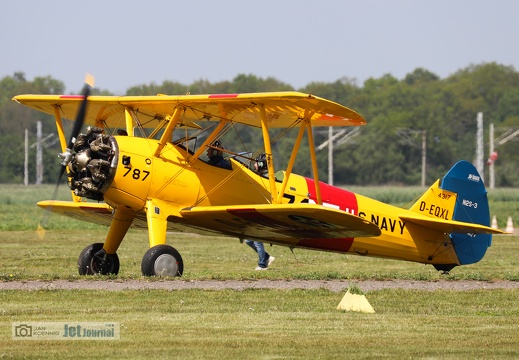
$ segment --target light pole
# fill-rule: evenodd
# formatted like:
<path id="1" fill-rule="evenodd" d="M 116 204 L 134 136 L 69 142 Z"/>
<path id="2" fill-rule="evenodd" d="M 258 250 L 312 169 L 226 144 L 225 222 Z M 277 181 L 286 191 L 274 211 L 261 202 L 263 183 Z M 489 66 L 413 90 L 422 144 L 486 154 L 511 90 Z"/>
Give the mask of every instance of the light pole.
<path id="1" fill-rule="evenodd" d="M 427 157 L 426 150 L 426 130 L 415 130 L 402 128 L 398 128 L 396 131 L 401 138 L 402 143 L 409 145 L 416 148 L 421 148 L 421 158 L 422 162 L 421 177 L 421 186 L 425 188 L 426 182 L 426 155 Z M 417 144 L 416 138 L 421 135 L 421 145 Z"/>
<path id="2" fill-rule="evenodd" d="M 316 149 L 317 151 L 321 150 L 328 145 L 328 183 L 333 186 L 333 147 L 334 147 L 333 143 L 335 142 L 339 145 L 350 141 L 360 133 L 360 127 L 355 127 L 343 128 L 335 134 L 333 134 L 333 127 L 329 127 L 328 132 L 328 140 L 320 144 Z"/>

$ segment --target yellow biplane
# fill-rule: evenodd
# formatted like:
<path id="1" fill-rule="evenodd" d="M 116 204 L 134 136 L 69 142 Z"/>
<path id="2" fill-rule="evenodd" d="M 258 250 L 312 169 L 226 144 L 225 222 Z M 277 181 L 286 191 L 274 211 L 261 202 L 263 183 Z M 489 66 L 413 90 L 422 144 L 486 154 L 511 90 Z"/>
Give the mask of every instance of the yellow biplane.
<path id="1" fill-rule="evenodd" d="M 86 85 L 82 95 L 18 95 L 13 100 L 36 110 L 54 115 L 62 149 L 61 177 L 66 171 L 73 196 L 72 201 L 44 201 L 37 203 L 40 207 L 68 217 L 109 226 L 105 242 L 88 245 L 80 254 L 78 264 L 80 274 L 117 274 L 119 269 L 118 248 L 130 227 L 148 229 L 149 247 L 142 260 L 142 275 L 182 276 L 183 260 L 177 250 L 166 244 L 166 232 L 185 232 L 242 239 L 249 239 L 277 245 L 403 260 L 433 265 L 438 270 L 447 272 L 456 266 L 478 262 L 491 244 L 492 234 L 503 233 L 490 227 L 489 207 L 483 182 L 476 169 L 468 162 L 460 161 L 440 180 L 436 181 L 410 209 L 398 208 L 324 183 L 319 181 L 313 134 L 313 127 L 360 126 L 365 124 L 363 117 L 351 109 L 316 96 L 295 92 L 167 96 L 90 96 L 90 86 Z M 257 128 L 262 134 L 262 146 L 246 155 L 227 152 L 229 167 L 212 166 L 204 155 L 228 128 L 237 124 Z M 273 129 L 291 129 L 298 131 L 286 169 L 276 172 L 270 135 Z M 305 134 L 309 144 L 313 179 L 291 173 Z M 266 153 L 268 176 L 260 176 L 251 169 L 249 160 L 259 153 Z M 72 133 L 67 143 L 62 118 L 74 121 Z M 81 134 L 83 124 L 88 125 Z"/>

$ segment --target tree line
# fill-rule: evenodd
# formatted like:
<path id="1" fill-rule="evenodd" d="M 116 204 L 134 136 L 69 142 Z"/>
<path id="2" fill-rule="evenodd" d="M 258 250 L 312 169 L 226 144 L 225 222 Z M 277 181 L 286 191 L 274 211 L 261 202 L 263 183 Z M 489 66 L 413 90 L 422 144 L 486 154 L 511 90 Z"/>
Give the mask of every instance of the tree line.
<path id="1" fill-rule="evenodd" d="M 334 146 L 334 183 L 340 185 L 419 185 L 421 181 L 421 137 L 403 142 L 402 131 L 412 134 L 426 133 L 426 184 L 431 183 L 442 176 L 456 161 L 463 159 L 474 162 L 476 149 L 476 119 L 478 111 L 484 113 L 484 132 L 485 156 L 488 156 L 489 124 L 494 123 L 496 137 L 507 129 L 519 128 L 519 73 L 512 67 L 494 63 L 484 63 L 477 65 L 470 65 L 443 79 L 426 69 L 417 68 L 400 80 L 388 73 L 380 78 L 370 78 L 360 85 L 354 79 L 342 78 L 330 83 L 314 82 L 298 89 L 271 77 L 263 78 L 250 74 L 240 74 L 230 81 L 213 83 L 202 79 L 188 85 L 172 81 L 139 85 L 127 89 L 126 95 L 241 93 L 273 91 L 299 91 L 319 96 L 344 105 L 360 113 L 367 121 L 367 125 L 361 128 L 359 135 L 346 143 Z M 64 82 L 48 76 L 27 80 L 23 72 L 1 78 L 0 85 L 0 183 L 23 183 L 24 149 L 24 131 L 29 128 L 31 144 L 35 142 L 36 121 L 42 121 L 44 135 L 56 132 L 53 118 L 10 101 L 17 94 L 65 94 Z M 495 148 L 499 155 L 495 165 L 496 187 L 519 187 L 519 155 L 516 142 L 510 141 Z M 59 144 L 44 149 L 44 182 L 54 182 L 59 168 L 57 156 Z M 279 166 L 288 161 L 295 133 L 274 144 L 274 152 L 280 160 Z M 293 171 L 306 176 L 311 176 L 307 148 L 300 151 Z M 317 151 L 321 180 L 328 181 L 328 151 Z M 227 148 L 239 150 L 239 143 L 245 140 L 230 136 L 224 141 Z M 315 136 L 316 146 L 328 139 L 327 129 L 317 128 Z M 31 149 L 29 167 L 31 183 L 35 175 L 35 149 Z M 240 135 L 253 140 L 252 129 L 244 129 Z M 111 95 L 108 90 L 94 89 L 94 94 Z"/>

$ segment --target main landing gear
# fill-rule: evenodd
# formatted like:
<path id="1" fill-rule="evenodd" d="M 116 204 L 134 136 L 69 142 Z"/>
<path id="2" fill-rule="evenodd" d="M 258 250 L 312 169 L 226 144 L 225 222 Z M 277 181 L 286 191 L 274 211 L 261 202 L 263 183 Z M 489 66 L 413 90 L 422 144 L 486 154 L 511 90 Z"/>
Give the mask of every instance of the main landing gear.
<path id="1" fill-rule="evenodd" d="M 181 276 L 183 272 L 183 262 L 182 258 L 176 249 L 168 245 L 162 244 L 154 246 L 147 251 L 144 256 L 142 261 L 141 268 L 142 274 L 145 276 Z"/>
<path id="2" fill-rule="evenodd" d="M 114 275 L 118 274 L 120 264 L 117 254 L 107 254 L 103 248 L 103 243 L 95 243 L 86 247 L 80 254 L 78 260 L 78 270 L 80 275 L 96 275 L 98 274 L 103 275 L 114 274 Z"/>
<path id="3" fill-rule="evenodd" d="M 175 248 L 165 244 L 162 244 L 151 247 L 145 254 L 142 260 L 141 267 L 142 274 L 145 276 L 182 276 L 183 272 L 183 261 L 181 256 Z M 78 270 L 80 275 L 107 275 L 112 274 L 117 276 L 120 264 L 119 259 L 117 254 L 106 254 L 102 243 L 95 243 L 86 247 L 81 253 L 78 259 Z"/>

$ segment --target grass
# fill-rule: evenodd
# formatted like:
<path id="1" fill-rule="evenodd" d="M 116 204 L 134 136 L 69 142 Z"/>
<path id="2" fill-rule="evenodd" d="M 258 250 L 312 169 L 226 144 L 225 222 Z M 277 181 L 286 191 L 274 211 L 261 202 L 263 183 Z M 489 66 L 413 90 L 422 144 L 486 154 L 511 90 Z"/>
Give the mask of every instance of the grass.
<path id="1" fill-rule="evenodd" d="M 344 294 L 322 290 L 195 290 L 167 291 L 163 290 L 123 291 L 77 290 L 0 291 L 0 358 L 54 358 L 66 356 L 73 358 L 178 358 L 189 359 L 212 358 L 240 359 L 307 358 L 358 358 L 431 359 L 518 358 L 519 290 L 428 291 L 391 289 L 364 292 L 376 314 L 349 313 L 335 310 Z M 276 259 L 271 269 L 263 272 L 254 271 L 257 255 L 236 240 L 188 235 L 168 234 L 168 242 L 179 250 L 184 259 L 185 271 L 182 280 L 217 279 L 311 279 L 318 280 L 341 279 L 352 284 L 361 279 L 410 279 L 418 281 L 457 280 L 519 280 L 519 238 L 510 236 L 496 236 L 484 259 L 477 264 L 455 268 L 449 276 L 441 275 L 430 266 L 397 261 L 296 249 L 293 255 L 287 247 L 266 248 Z M 79 282 L 76 264 L 80 251 L 90 243 L 103 241 L 107 228 L 51 216 L 45 239 L 39 240 L 34 230 L 43 213 L 34 206 L 35 199 L 49 198 L 53 187 L 1 186 L 0 194 L 0 281 L 62 279 Z M 11 339 L 11 323 L 18 321 L 120 322 L 122 339 L 115 341 L 15 341 Z M 130 231 L 118 251 L 121 262 L 118 280 L 138 279 L 156 281 L 141 277 L 140 265 L 143 254 L 148 248 L 146 231 Z M 497 195 L 495 208 L 501 210 L 506 223 L 507 212 L 515 209 L 515 191 Z M 395 201 L 394 195 L 370 195 L 387 197 L 387 202 Z M 59 197 L 68 198 L 65 190 Z M 178 281 L 178 279 L 157 279 L 165 281 Z M 98 280 L 104 277 L 85 277 Z"/>
<path id="2" fill-rule="evenodd" d="M 436 280 L 442 277 L 433 267 L 405 262 L 297 249 L 292 253 L 288 248 L 276 246 L 266 249 L 277 258 L 271 271 L 258 273 L 252 270 L 257 259 L 255 254 L 235 239 L 213 238 L 182 234 L 168 234 L 168 243 L 176 247 L 184 258 L 184 279 L 242 279 L 246 278 L 301 279 L 391 279 Z M 55 215 L 49 217 L 49 228 L 43 241 L 38 239 L 34 230 L 42 219 L 44 211 L 35 206 L 35 202 L 51 197 L 54 187 L 50 185 L 37 186 L 1 185 L 0 190 L 0 261 L 0 279 L 7 280 L 47 279 L 61 278 L 73 280 L 78 278 L 76 265 L 78 256 L 82 249 L 91 243 L 104 241 L 108 228 Z M 477 264 L 455 268 L 447 278 L 454 280 L 458 279 L 491 280 L 496 279 L 519 280 L 518 238 L 507 236 L 495 236 L 485 258 Z M 141 278 L 140 266 L 142 257 L 148 248 L 147 233 L 143 231 L 129 231 L 118 252 L 121 262 L 120 279 Z M 412 199 L 423 191 L 419 188 L 410 188 L 407 193 L 405 188 L 391 187 L 383 188 L 355 188 L 354 190 L 387 202 L 401 202 L 403 198 Z M 495 196 L 496 208 L 509 209 L 519 203 L 519 190 L 498 190 Z M 70 195 L 66 186 L 61 186 L 58 198 L 67 199 Z"/>
<path id="3" fill-rule="evenodd" d="M 205 237 L 186 234 L 168 234 L 168 243 L 177 248 L 184 260 L 184 280 L 217 279 L 292 279 L 321 280 L 342 279 L 346 280 L 361 279 L 385 280 L 390 279 L 404 279 L 434 281 L 445 278 L 452 280 L 508 280 L 519 281 L 519 241 L 517 237 L 503 236 L 495 236 L 492 244 L 483 260 L 475 264 L 454 268 L 449 275 L 442 275 L 431 266 L 399 261 L 299 249 L 295 249 L 293 254 L 287 247 L 275 246 L 266 248 L 276 259 L 269 271 L 262 272 L 254 271 L 258 256 L 249 248 L 235 239 Z M 77 269 L 77 258 L 82 249 L 92 242 L 102 242 L 107 230 L 105 227 L 81 231 L 73 230 L 52 230 L 47 232 L 44 240 L 40 240 L 34 231 L 0 231 L 0 265 L 0 280 L 29 280 L 33 279 L 46 280 L 58 279 L 79 280 Z M 118 251 L 121 266 L 117 279 L 142 279 L 140 266 L 142 257 L 148 248 L 147 235 L 145 231 L 134 230 L 129 232 Z"/>
<path id="4" fill-rule="evenodd" d="M 54 191 L 54 185 L 26 186 L 1 184 L 0 189 L 0 230 L 31 230 L 36 228 L 43 218 L 43 212 L 35 205 L 38 201 L 51 199 Z M 426 189 L 419 187 L 393 187 L 389 186 L 373 187 L 363 187 L 353 186 L 346 189 L 396 206 L 407 207 L 414 203 Z M 499 227 L 505 229 L 508 217 L 519 221 L 519 189 L 493 189 L 488 192 L 491 215 L 497 217 Z M 95 229 L 96 225 L 58 216 L 51 216 L 48 225 L 49 229 Z M 70 191 L 66 185 L 62 185 L 59 190 L 57 200 L 70 200 Z"/>
<path id="5" fill-rule="evenodd" d="M 519 316 L 518 290 L 438 291 L 434 292 L 393 290 L 372 291 L 367 294 L 376 314 L 347 313 L 335 309 L 343 295 L 324 290 L 301 290 L 279 291 L 272 290 L 218 291 L 191 290 L 177 291 L 109 291 L 8 291 L 0 292 L 2 311 L 0 318 L 0 358 L 55 358 L 64 355 L 76 358 L 181 358 L 186 359 L 209 358 L 244 359 L 301 358 L 417 358 L 468 359 L 488 357 L 493 358 L 515 358 L 519 357 L 517 324 Z M 121 339 L 117 341 L 11 341 L 11 325 L 12 321 L 98 321 L 119 322 L 121 327 Z"/>
<path id="6" fill-rule="evenodd" d="M 88 229 L 97 228 L 96 224 L 92 224 L 54 215 L 44 218 L 44 211 L 35 205 L 39 201 L 52 199 L 55 186 L 51 185 L 42 185 L 38 186 L 34 185 L 29 186 L 19 185 L 10 185 L 2 184 L 0 187 L 0 230 L 34 230 L 44 219 L 48 220 L 48 229 L 79 229 L 86 228 Z M 62 185 L 59 189 L 57 200 L 71 200 L 71 196 L 70 191 L 66 185 Z"/>

